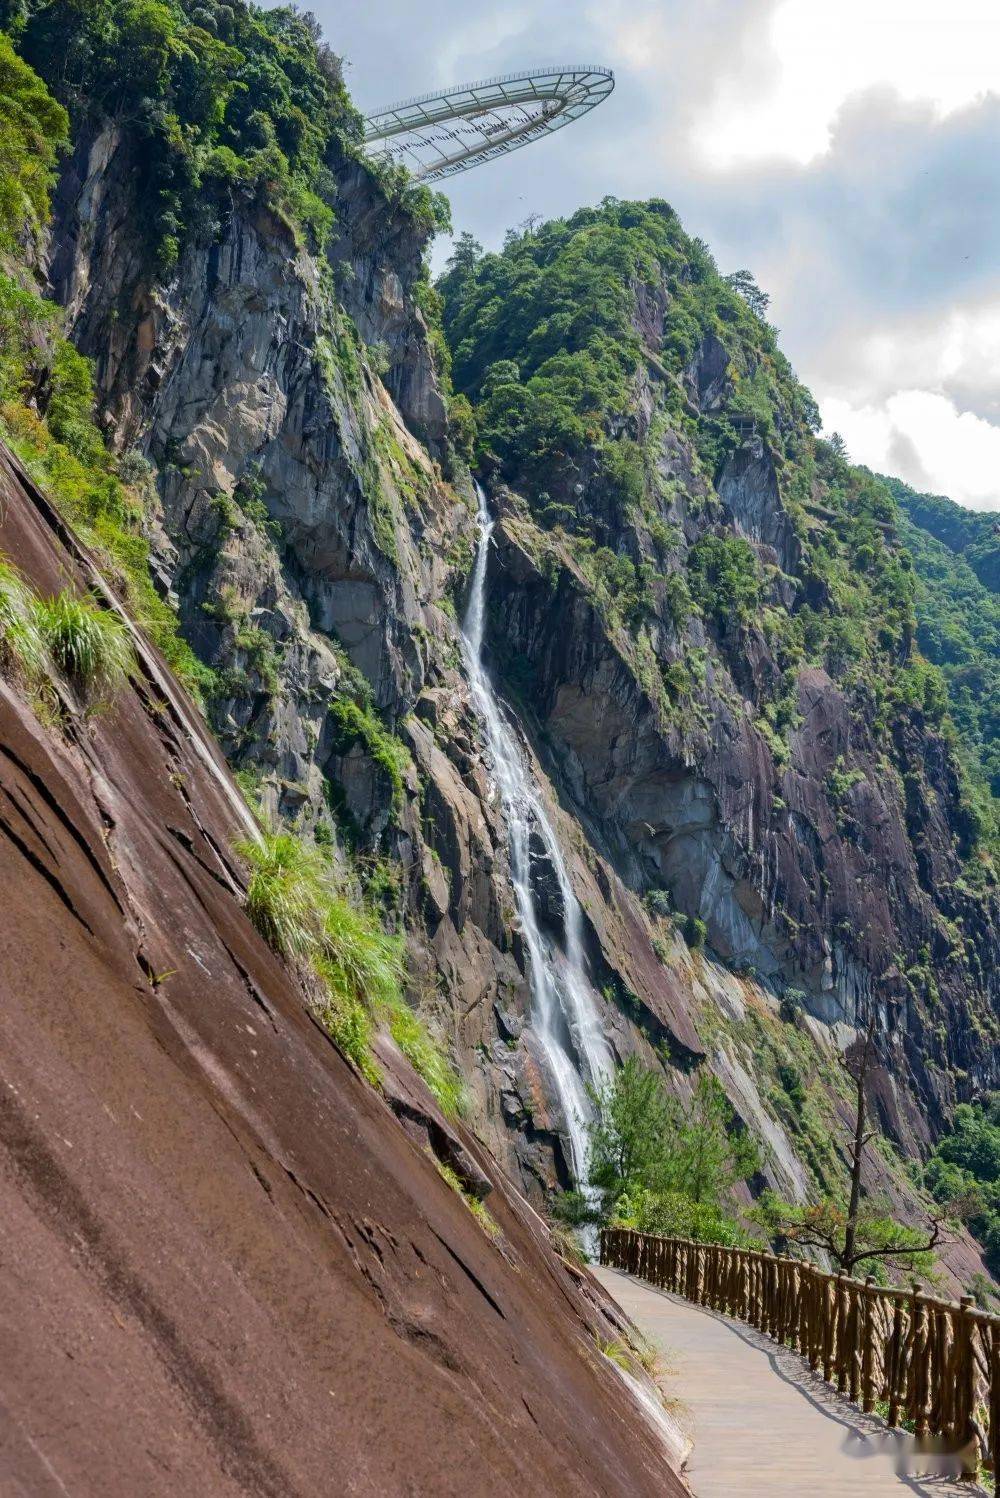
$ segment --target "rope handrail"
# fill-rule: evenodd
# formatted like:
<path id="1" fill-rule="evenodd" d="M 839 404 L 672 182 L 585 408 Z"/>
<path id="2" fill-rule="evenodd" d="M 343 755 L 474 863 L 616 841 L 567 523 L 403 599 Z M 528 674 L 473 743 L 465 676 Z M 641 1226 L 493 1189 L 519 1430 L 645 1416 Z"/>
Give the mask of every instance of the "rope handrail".
<path id="1" fill-rule="evenodd" d="M 970 1295 L 957 1303 L 926 1294 L 916 1279 L 910 1289 L 878 1286 L 871 1275 L 864 1282 L 788 1256 L 643 1234 L 629 1229 L 604 1228 L 600 1236 L 600 1263 L 625 1271 L 694 1302 L 748 1323 L 804 1357 L 812 1369 L 867 1412 L 878 1409 L 892 1428 L 907 1422 L 918 1440 L 939 1436 L 960 1457 L 964 1473 L 974 1476 L 980 1463 L 995 1473 L 1000 1469 L 1000 1316 L 976 1308 Z"/>

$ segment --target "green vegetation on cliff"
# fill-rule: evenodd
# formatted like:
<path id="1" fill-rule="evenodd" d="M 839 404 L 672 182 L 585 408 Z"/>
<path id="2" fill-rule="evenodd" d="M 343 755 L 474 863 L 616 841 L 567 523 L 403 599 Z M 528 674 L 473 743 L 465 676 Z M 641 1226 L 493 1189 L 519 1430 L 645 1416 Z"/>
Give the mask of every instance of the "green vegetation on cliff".
<path id="1" fill-rule="evenodd" d="M 757 728 L 782 764 L 796 720 L 796 679 L 804 666 L 821 666 L 848 691 L 889 751 L 902 724 L 955 739 L 945 682 L 932 654 L 917 649 L 914 563 L 900 540 L 895 503 L 881 481 L 817 436 L 818 409 L 777 346 L 775 330 L 763 319 L 766 301 L 746 274 L 722 277 L 703 243 L 686 235 L 672 209 L 661 200 L 639 203 L 607 199 L 595 208 L 509 235 L 501 252 L 488 255 L 464 235 L 439 283 L 456 387 L 472 404 L 479 468 L 519 489 L 537 527 L 535 546 L 554 569 L 571 556 L 642 683 L 668 719 L 696 699 L 706 666 L 695 650 L 689 619 L 692 609 L 709 627 L 717 652 L 755 707 Z M 969 783 L 954 824 L 965 857 L 995 838 L 993 810 Z M 770 663 L 748 678 L 745 663 L 751 637 L 761 637 Z M 743 503 L 767 508 L 766 520 L 737 513 Z M 677 641 L 664 657 L 664 627 Z"/>
<path id="2" fill-rule="evenodd" d="M 242 0 L 0 0 L 0 25 L 12 35 L 21 54 L 68 109 L 74 126 L 127 125 L 143 187 L 145 215 L 141 223 L 160 272 L 170 272 L 190 232 L 214 234 L 214 223 L 233 191 L 256 194 L 320 244 L 334 225 L 334 169 L 347 157 L 359 159 L 360 119 L 344 87 L 340 59 L 322 42 L 315 18 L 291 5 L 265 9 Z M 434 218 L 432 195 L 409 185 L 405 172 L 381 171 L 396 198 L 429 230 Z"/>
<path id="3" fill-rule="evenodd" d="M 883 475 L 882 480 L 889 488 L 901 509 L 912 524 L 928 534 L 961 558 L 970 567 L 984 587 L 993 593 L 1000 592 L 1000 518 L 995 511 L 975 511 L 964 508 L 946 497 L 917 492 L 901 480 Z"/>
<path id="4" fill-rule="evenodd" d="M 818 425 L 816 407 L 777 349 L 773 330 L 751 312 L 743 298 L 719 275 L 704 244 L 685 235 L 674 211 L 662 200 L 639 203 L 606 199 L 600 206 L 508 236 L 502 253 L 484 255 L 468 235 L 462 237 L 440 283 L 456 388 L 476 403 L 481 463 L 499 466 L 509 480 L 547 478 L 562 461 L 599 453 L 605 477 L 627 497 L 639 498 L 644 457 L 627 436 L 637 377 L 651 359 L 667 383 L 666 404 L 681 421 L 686 403 L 676 376 L 708 335 L 727 340 L 738 387 L 733 405 L 709 436 L 718 457 L 737 443 L 731 416 L 755 418 L 769 428 L 777 407 L 785 415 Z M 644 314 L 651 322 L 658 306 L 666 318 L 662 343 L 654 350 L 645 334 Z"/>
<path id="5" fill-rule="evenodd" d="M 37 76 L 12 52 L 7 38 L 0 34 L 0 287 L 0 434 L 101 560 L 134 613 L 173 668 L 196 695 L 210 685 L 211 677 L 179 635 L 175 614 L 155 591 L 148 568 L 148 545 L 143 533 L 144 465 L 115 462 L 93 419 L 94 394 L 90 365 L 60 333 L 61 311 L 32 290 L 29 277 L 13 255 L 27 229 L 38 231 L 46 222 L 57 154 L 65 144 L 67 117 Z"/>
<path id="6" fill-rule="evenodd" d="M 629 1057 L 611 1080 L 592 1093 L 596 1116 L 589 1128 L 589 1181 L 600 1197 L 599 1219 L 647 1232 L 734 1245 L 748 1245 L 750 1238 L 732 1214 L 731 1188 L 756 1173 L 760 1157 L 751 1136 L 735 1126 L 734 1112 L 717 1080 L 705 1072 L 698 1078 L 689 1102 L 682 1104 L 666 1092 L 661 1071 L 645 1068 L 636 1057 Z M 561 1206 L 567 1216 L 584 1205 L 574 1192 Z"/>
<path id="7" fill-rule="evenodd" d="M 282 829 L 239 841 L 235 848 L 251 868 L 246 899 L 247 915 L 270 946 L 289 961 L 302 964 L 311 974 L 314 1012 L 332 1039 L 374 1085 L 382 1078 L 372 1051 L 374 1020 L 384 1023 L 404 1055 L 423 1078 L 446 1113 L 457 1113 L 462 1107 L 462 1087 L 443 1050 L 403 997 L 405 940 L 385 932 L 376 914 L 350 897 L 325 851 Z"/>
<path id="8" fill-rule="evenodd" d="M 994 1275 L 1000 1277 L 1000 1093 L 992 1093 L 979 1104 L 962 1104 L 956 1109 L 950 1130 L 939 1142 L 924 1169 L 924 1183 L 938 1202 L 964 1199 L 968 1204 L 970 1229 L 983 1245 L 987 1264 Z"/>
<path id="9" fill-rule="evenodd" d="M 47 220 L 49 199 L 60 147 L 65 143 L 69 124 L 63 108 L 51 97 L 41 80 L 16 54 L 8 37 L 0 33 L 0 252 L 9 252 L 16 247 L 19 235 L 29 231 L 38 232 Z"/>
<path id="10" fill-rule="evenodd" d="M 897 479 L 884 479 L 900 507 L 900 535 L 913 558 L 917 578 L 916 605 L 919 645 L 926 658 L 942 670 L 947 687 L 950 711 L 966 747 L 973 775 L 980 780 L 994 798 L 1000 797 L 1000 537 L 996 515 L 970 512 L 942 497 L 918 494 Z"/>

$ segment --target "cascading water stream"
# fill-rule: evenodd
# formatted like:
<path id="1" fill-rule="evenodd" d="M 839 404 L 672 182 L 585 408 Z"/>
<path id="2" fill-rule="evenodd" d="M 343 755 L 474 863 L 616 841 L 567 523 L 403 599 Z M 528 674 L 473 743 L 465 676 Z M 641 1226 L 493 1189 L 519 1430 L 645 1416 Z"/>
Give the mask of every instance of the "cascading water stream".
<path id="1" fill-rule="evenodd" d="M 612 1059 L 585 969 L 580 906 L 573 891 L 563 855 L 523 747 L 502 706 L 482 661 L 488 550 L 493 527 L 482 490 L 477 486 L 479 509 L 479 536 L 462 644 L 473 704 L 484 728 L 509 837 L 511 871 L 522 934 L 528 951 L 533 1025 L 545 1056 L 567 1126 L 575 1178 L 582 1186 L 586 1179 L 587 1121 L 593 1111 L 585 1087 L 601 1083 L 612 1071 Z M 530 842 L 533 829 L 541 840 L 558 884 L 563 913 L 564 941 L 561 951 L 542 933 L 531 879 Z"/>

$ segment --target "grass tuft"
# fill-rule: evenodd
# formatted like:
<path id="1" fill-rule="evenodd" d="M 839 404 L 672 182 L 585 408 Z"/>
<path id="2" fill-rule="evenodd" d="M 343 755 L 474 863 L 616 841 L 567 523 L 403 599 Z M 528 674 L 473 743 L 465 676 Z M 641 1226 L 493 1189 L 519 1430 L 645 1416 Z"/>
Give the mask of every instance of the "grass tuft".
<path id="1" fill-rule="evenodd" d="M 39 684 L 47 674 L 49 666 L 45 642 L 36 611 L 37 601 L 32 590 L 10 562 L 0 557 L 0 668 L 31 685 Z"/>
<path id="2" fill-rule="evenodd" d="M 322 939 L 322 962 L 325 976 L 333 988 L 346 997 L 360 1000 L 376 1011 L 390 1008 L 401 1002 L 401 989 L 404 973 L 404 944 L 401 938 L 388 935 L 375 916 L 365 909 L 354 906 L 340 896 L 327 898 L 323 914 Z"/>
<path id="3" fill-rule="evenodd" d="M 326 886 L 324 865 L 320 856 L 291 834 L 280 832 L 265 832 L 260 842 L 248 838 L 237 842 L 234 850 L 252 866 L 246 904 L 250 920 L 272 948 L 286 958 L 311 957 L 319 953 L 322 933 L 322 906 L 329 893 Z"/>
<path id="4" fill-rule="evenodd" d="M 576 1234 L 569 1225 L 559 1222 L 550 1222 L 548 1225 L 551 1245 L 559 1256 L 580 1268 L 586 1267 L 590 1261 Z"/>
<path id="5" fill-rule="evenodd" d="M 464 1185 L 461 1179 L 452 1167 L 432 1156 L 436 1168 L 441 1176 L 463 1201 L 483 1230 L 495 1242 L 502 1236 L 502 1230 L 481 1200 L 471 1194 Z"/>
<path id="6" fill-rule="evenodd" d="M 381 1080 L 371 1052 L 373 1024 L 384 1020 L 406 1058 L 423 1077 L 446 1113 L 460 1112 L 463 1088 L 437 1042 L 404 999 L 405 945 L 403 938 L 386 933 L 375 913 L 347 899 L 339 889 L 327 855 L 286 831 L 263 831 L 260 840 L 244 839 L 234 849 L 252 868 L 245 907 L 253 924 L 272 948 L 287 959 L 306 961 L 317 981 L 319 994 L 314 1006 L 316 1014 L 336 1044 L 373 1084 Z"/>
<path id="7" fill-rule="evenodd" d="M 640 1370 L 654 1380 L 664 1371 L 660 1351 L 635 1329 L 628 1338 L 617 1338 L 608 1342 L 599 1335 L 595 1339 L 599 1351 L 627 1373 L 634 1375 Z"/>
<path id="8" fill-rule="evenodd" d="M 620 1339 L 607 1340 L 597 1334 L 595 1340 L 598 1351 L 628 1374 L 634 1372 L 630 1350 L 625 1342 Z"/>
<path id="9" fill-rule="evenodd" d="M 462 1115 L 466 1108 L 465 1091 L 460 1079 L 437 1039 L 433 1036 L 422 1019 L 401 999 L 388 1007 L 389 1030 L 394 1040 L 408 1061 L 427 1084 L 446 1116 L 454 1117 Z"/>
<path id="10" fill-rule="evenodd" d="M 372 1019 L 362 1001 L 345 997 L 326 986 L 320 1000 L 314 1004 L 314 1011 L 321 1024 L 335 1044 L 354 1064 L 371 1085 L 380 1086 L 381 1074 L 372 1054 Z"/>
<path id="11" fill-rule="evenodd" d="M 65 591 L 50 598 L 35 600 L 34 613 L 37 628 L 51 659 L 90 704 L 111 699 L 122 687 L 134 662 L 134 653 L 128 628 L 117 615 L 101 607 L 95 599 Z"/>

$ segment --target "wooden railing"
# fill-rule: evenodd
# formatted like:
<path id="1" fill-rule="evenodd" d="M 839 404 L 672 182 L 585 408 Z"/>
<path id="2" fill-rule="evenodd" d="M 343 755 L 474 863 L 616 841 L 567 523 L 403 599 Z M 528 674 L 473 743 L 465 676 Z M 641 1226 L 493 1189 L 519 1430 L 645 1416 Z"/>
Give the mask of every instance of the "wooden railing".
<path id="1" fill-rule="evenodd" d="M 926 1295 L 917 1280 L 910 1289 L 880 1288 L 870 1276 L 865 1282 L 826 1272 L 805 1261 L 764 1252 L 721 1247 L 609 1228 L 601 1231 L 601 1262 L 754 1326 L 782 1344 L 802 1354 L 811 1368 L 866 1411 L 878 1410 L 892 1427 L 905 1425 L 920 1440 L 938 1436 L 946 1449 L 961 1454 L 964 1472 L 972 1475 L 980 1462 L 995 1474 L 1000 1466 L 1000 1317 L 977 1309 L 971 1296 L 956 1303 Z"/>

